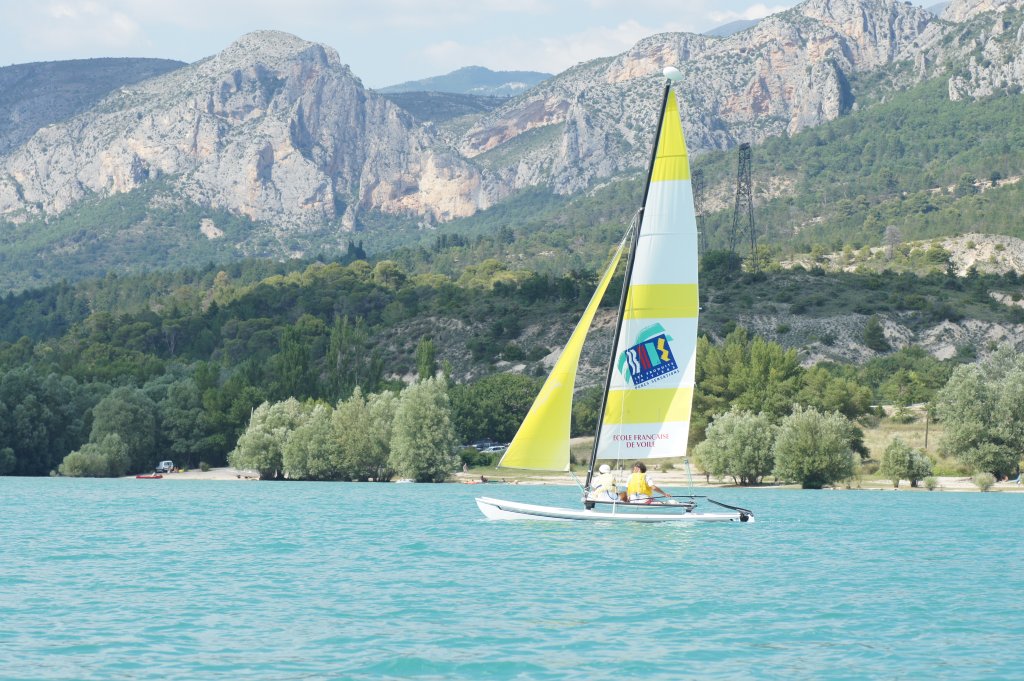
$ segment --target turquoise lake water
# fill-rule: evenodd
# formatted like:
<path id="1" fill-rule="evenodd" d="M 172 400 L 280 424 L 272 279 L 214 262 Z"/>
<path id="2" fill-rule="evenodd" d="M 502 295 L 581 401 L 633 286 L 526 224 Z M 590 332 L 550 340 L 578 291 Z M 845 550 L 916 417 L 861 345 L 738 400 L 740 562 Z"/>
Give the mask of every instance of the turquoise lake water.
<path id="1" fill-rule="evenodd" d="M 616 679 L 1024 679 L 1024 494 L 885 491 L 716 490 L 714 498 L 756 510 L 757 523 L 670 527 L 660 525 L 485 521 L 472 500 L 478 494 L 556 505 L 573 505 L 577 494 L 568 487 L 46 479 L 0 478 L 0 679 Z"/>

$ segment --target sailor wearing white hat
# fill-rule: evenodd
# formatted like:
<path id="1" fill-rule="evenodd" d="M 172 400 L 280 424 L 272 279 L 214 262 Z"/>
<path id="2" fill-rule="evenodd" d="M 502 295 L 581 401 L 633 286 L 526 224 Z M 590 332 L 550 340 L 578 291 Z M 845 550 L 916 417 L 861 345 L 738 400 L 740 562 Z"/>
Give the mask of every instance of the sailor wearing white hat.
<path id="1" fill-rule="evenodd" d="M 588 500 L 615 501 L 619 499 L 616 484 L 616 479 L 608 464 L 602 464 L 599 468 L 599 474 L 593 481 L 591 490 L 588 496 Z"/>

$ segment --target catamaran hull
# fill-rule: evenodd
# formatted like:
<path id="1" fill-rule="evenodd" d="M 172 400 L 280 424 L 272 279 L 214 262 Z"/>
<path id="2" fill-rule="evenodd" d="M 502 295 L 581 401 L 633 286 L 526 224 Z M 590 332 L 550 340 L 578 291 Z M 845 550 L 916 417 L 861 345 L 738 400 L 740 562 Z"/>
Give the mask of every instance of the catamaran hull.
<path id="1" fill-rule="evenodd" d="M 708 522 L 754 522 L 754 516 L 742 513 L 707 513 L 687 512 L 669 507 L 660 512 L 648 510 L 650 506 L 638 509 L 636 505 L 612 505 L 611 510 L 599 510 L 573 509 L 535 505 L 484 497 L 478 497 L 475 502 L 486 517 L 493 520 L 616 521 L 658 523 L 670 522 L 681 523 Z"/>

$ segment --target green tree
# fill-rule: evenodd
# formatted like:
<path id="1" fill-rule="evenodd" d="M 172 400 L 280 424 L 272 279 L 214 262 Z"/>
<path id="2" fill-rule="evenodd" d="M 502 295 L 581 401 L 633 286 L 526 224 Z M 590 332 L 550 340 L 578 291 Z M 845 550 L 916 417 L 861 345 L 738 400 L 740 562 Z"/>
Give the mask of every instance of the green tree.
<path id="1" fill-rule="evenodd" d="M 863 332 L 863 340 L 866 347 L 877 352 L 886 352 L 891 350 L 891 346 L 885 336 L 883 327 L 877 315 L 873 315 L 868 319 Z"/>
<path id="2" fill-rule="evenodd" d="M 396 474 L 390 462 L 390 451 L 394 430 L 395 418 L 400 400 L 399 394 L 391 391 L 384 392 L 371 394 L 367 399 L 367 403 L 370 419 L 371 434 L 377 469 L 370 477 L 377 481 L 388 481 Z M 448 384 L 442 379 L 434 379 L 444 385 Z"/>
<path id="3" fill-rule="evenodd" d="M 281 449 L 282 467 L 290 479 L 311 480 L 335 480 L 343 477 L 342 455 L 336 432 L 333 425 L 333 409 L 326 404 L 318 404 L 300 417 L 299 423 L 285 440 Z"/>
<path id="4" fill-rule="evenodd" d="M 372 347 L 364 319 L 359 318 L 353 325 L 346 316 L 335 319 L 330 335 L 326 358 L 326 388 L 324 392 L 328 399 L 334 401 L 347 398 L 356 386 L 360 386 L 365 393 L 377 390 L 383 376 L 384 363 L 378 349 Z"/>
<path id="5" fill-rule="evenodd" d="M 341 455 L 341 466 L 347 478 L 355 480 L 374 480 L 379 481 L 390 479 L 391 473 L 387 463 L 392 420 L 395 406 L 393 393 L 385 393 L 391 398 L 371 395 L 368 401 L 357 386 L 351 397 L 337 405 L 333 419 L 334 429 Z M 385 401 L 389 403 L 386 410 L 381 406 Z"/>
<path id="6" fill-rule="evenodd" d="M 285 401 L 272 404 L 265 402 L 253 411 L 248 427 L 239 438 L 236 447 L 228 456 L 229 464 L 235 468 L 257 470 L 262 478 L 275 478 L 284 473 L 283 456 L 283 449 L 292 432 L 300 425 L 306 408 L 293 397 Z"/>
<path id="7" fill-rule="evenodd" d="M 792 414 L 781 420 L 773 451 L 775 462 L 774 476 L 780 479 L 799 482 L 804 489 L 819 489 L 825 485 L 851 477 L 855 471 L 852 444 L 855 435 L 853 426 L 846 418 L 837 412 L 823 413 L 812 407 L 808 408 L 797 407 Z"/>
<path id="8" fill-rule="evenodd" d="M 109 433 L 99 442 L 90 442 L 85 444 L 79 449 L 68 454 L 61 463 L 58 470 L 61 475 L 72 477 L 119 477 L 125 475 L 131 464 L 131 459 L 126 445 L 117 433 Z"/>
<path id="9" fill-rule="evenodd" d="M 274 394 L 283 399 L 290 397 L 305 397 L 309 395 L 311 386 L 314 385 L 311 367 L 311 351 L 308 341 L 296 327 L 285 327 L 280 342 L 280 351 L 271 363 L 271 373 L 275 387 Z"/>
<path id="10" fill-rule="evenodd" d="M 700 261 L 700 268 L 702 281 L 717 285 L 725 283 L 739 276 L 742 271 L 742 258 L 734 252 L 725 250 L 711 250 L 702 255 Z"/>
<path id="11" fill-rule="evenodd" d="M 737 484 L 750 485 L 759 483 L 774 468 L 773 447 L 777 426 L 773 425 L 771 418 L 763 412 L 755 415 L 751 412 L 735 409 L 720 415 L 707 427 L 706 439 L 695 448 L 694 454 L 702 470 L 717 477 L 731 476 Z"/>
<path id="12" fill-rule="evenodd" d="M 195 381 L 189 377 L 172 383 L 167 387 L 166 394 L 157 404 L 160 429 L 173 459 L 190 467 L 194 467 L 201 461 L 208 461 L 216 458 L 217 454 L 213 447 L 215 441 L 210 438 L 209 422 L 205 417 L 201 393 Z"/>
<path id="13" fill-rule="evenodd" d="M 44 475 L 55 469 L 67 453 L 78 447 L 87 439 L 89 411 L 109 388 L 100 384 L 82 385 L 69 376 L 43 372 L 28 364 L 11 369 L 0 375 L 0 469 L 4 474 L 25 475 Z"/>
<path id="14" fill-rule="evenodd" d="M 464 443 L 481 439 L 492 438 L 506 443 L 513 438 L 534 400 L 542 384 L 540 379 L 512 373 L 501 373 L 488 376 L 472 383 L 454 386 L 449 390 L 454 425 L 458 436 Z"/>
<path id="15" fill-rule="evenodd" d="M 457 467 L 459 459 L 453 452 L 457 442 L 455 432 L 451 422 L 449 401 L 444 380 L 434 378 L 411 385 L 402 391 L 395 413 L 389 463 L 399 476 L 415 479 L 420 482 L 442 482 Z"/>
<path id="16" fill-rule="evenodd" d="M 416 357 L 419 379 L 423 380 L 434 377 L 437 373 L 438 367 L 436 359 L 436 349 L 432 339 L 421 339 L 416 348 Z"/>
<path id="17" fill-rule="evenodd" d="M 0 476 L 8 475 L 14 472 L 17 465 L 17 460 L 12 449 L 9 447 L 2 447 L 0 450 Z"/>
<path id="18" fill-rule="evenodd" d="M 715 346 L 705 337 L 698 338 L 697 347 L 696 384 L 691 430 L 694 440 L 703 440 L 704 430 L 714 414 L 724 413 L 734 406 L 744 410 L 763 412 L 775 419 L 789 413 L 801 388 L 802 371 L 795 350 L 785 350 L 778 344 L 759 337 L 751 339 L 746 329 L 738 328 L 729 334 L 721 345 Z"/>
<path id="19" fill-rule="evenodd" d="M 969 196 L 978 192 L 977 183 L 977 179 L 975 176 L 968 173 L 964 173 L 958 179 L 955 190 L 955 196 L 960 197 Z"/>
<path id="20" fill-rule="evenodd" d="M 575 437 L 596 434 L 598 413 L 601 406 L 604 391 L 601 386 L 592 386 L 582 390 L 575 395 L 573 400 L 571 434 Z"/>
<path id="21" fill-rule="evenodd" d="M 804 372 L 801 378 L 801 387 L 795 398 L 795 402 L 802 405 L 815 407 L 822 411 L 836 411 L 849 418 L 855 418 L 868 412 L 872 401 L 872 392 L 870 388 L 847 376 L 836 376 L 823 367 L 817 366 Z"/>
<path id="22" fill-rule="evenodd" d="M 945 387 L 938 394 L 936 404 L 937 412 L 944 425 L 944 434 L 939 448 L 944 455 L 955 457 L 975 471 L 989 472 L 1000 478 L 1014 472 L 1024 447 L 1024 357 L 1007 345 L 1003 345 L 983 361 L 972 365 L 962 365 L 956 368 Z"/>
<path id="23" fill-rule="evenodd" d="M 97 404 L 93 411 L 93 422 L 89 440 L 92 443 L 102 443 L 108 435 L 115 434 L 119 436 L 128 454 L 130 461 L 129 470 L 136 472 L 151 470 L 160 458 L 156 449 L 157 437 L 157 406 L 141 389 L 122 387 L 114 390 Z"/>
<path id="24" fill-rule="evenodd" d="M 894 488 L 898 488 L 901 479 L 909 480 L 911 487 L 916 487 L 919 481 L 932 474 L 932 462 L 926 455 L 911 448 L 899 438 L 895 438 L 884 450 L 879 471 L 885 477 L 893 482 Z"/>

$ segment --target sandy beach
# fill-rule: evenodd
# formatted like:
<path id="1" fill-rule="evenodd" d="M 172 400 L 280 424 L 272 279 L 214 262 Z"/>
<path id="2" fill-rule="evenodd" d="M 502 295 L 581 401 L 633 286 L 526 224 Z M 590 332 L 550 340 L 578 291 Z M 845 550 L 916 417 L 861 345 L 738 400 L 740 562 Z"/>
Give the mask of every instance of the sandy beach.
<path id="1" fill-rule="evenodd" d="M 481 471 L 476 470 L 468 473 L 458 473 L 453 477 L 456 483 L 467 483 L 480 480 L 481 474 L 490 482 L 530 485 L 554 485 L 575 486 L 576 482 L 569 474 L 549 473 L 514 473 L 492 470 Z M 254 481 L 260 479 L 257 471 L 222 467 L 204 471 L 197 469 L 187 471 L 164 474 L 163 480 L 217 480 Z M 903 480 L 898 490 L 893 490 L 890 481 L 875 479 L 864 479 L 848 487 L 844 484 L 837 485 L 833 489 L 854 489 L 884 491 L 921 492 L 929 491 L 922 486 L 913 489 Z M 684 469 L 675 469 L 667 471 L 650 470 L 650 475 L 657 484 L 677 488 L 690 487 L 690 479 Z M 970 477 L 937 477 L 938 485 L 934 491 L 961 492 L 978 492 Z M 693 487 L 701 489 L 731 487 L 735 485 L 713 480 L 706 482 L 704 475 L 695 473 L 692 478 Z M 996 482 L 990 491 L 1024 493 L 1024 486 L 1020 486 L 1011 481 Z M 767 484 L 757 489 L 796 489 L 797 485 L 779 485 Z M 618 476 L 625 479 L 625 474 Z"/>
<path id="2" fill-rule="evenodd" d="M 573 486 L 577 484 L 569 474 L 525 474 L 513 475 L 493 472 L 483 474 L 489 482 L 499 482 L 504 481 L 514 484 L 537 485 L 564 485 Z M 852 482 L 851 487 L 844 484 L 835 485 L 830 489 L 925 492 L 929 491 L 922 484 L 912 489 L 907 481 L 902 481 L 898 490 L 894 489 L 890 481 L 872 478 Z M 652 480 L 660 486 L 671 487 L 676 489 L 690 487 L 690 479 L 684 470 L 658 471 L 650 469 L 649 474 Z M 936 477 L 938 484 L 934 491 L 963 492 L 978 492 L 978 488 L 969 477 Z M 695 473 L 692 477 L 693 488 L 709 489 L 735 487 L 730 482 L 711 480 L 707 483 L 704 475 Z M 1009 481 L 996 483 L 989 491 L 1011 492 L 1024 493 L 1024 487 Z M 456 473 L 456 480 L 461 483 L 480 479 L 480 473 Z M 769 483 L 751 489 L 799 489 L 799 485 L 779 485 Z M 624 481 L 628 474 L 617 476 Z"/>
<path id="3" fill-rule="evenodd" d="M 254 470 L 244 470 L 227 467 L 221 468 L 211 468 L 207 471 L 203 471 L 199 469 L 191 469 L 185 472 L 164 473 L 162 479 L 167 480 L 259 480 L 259 473 Z"/>

